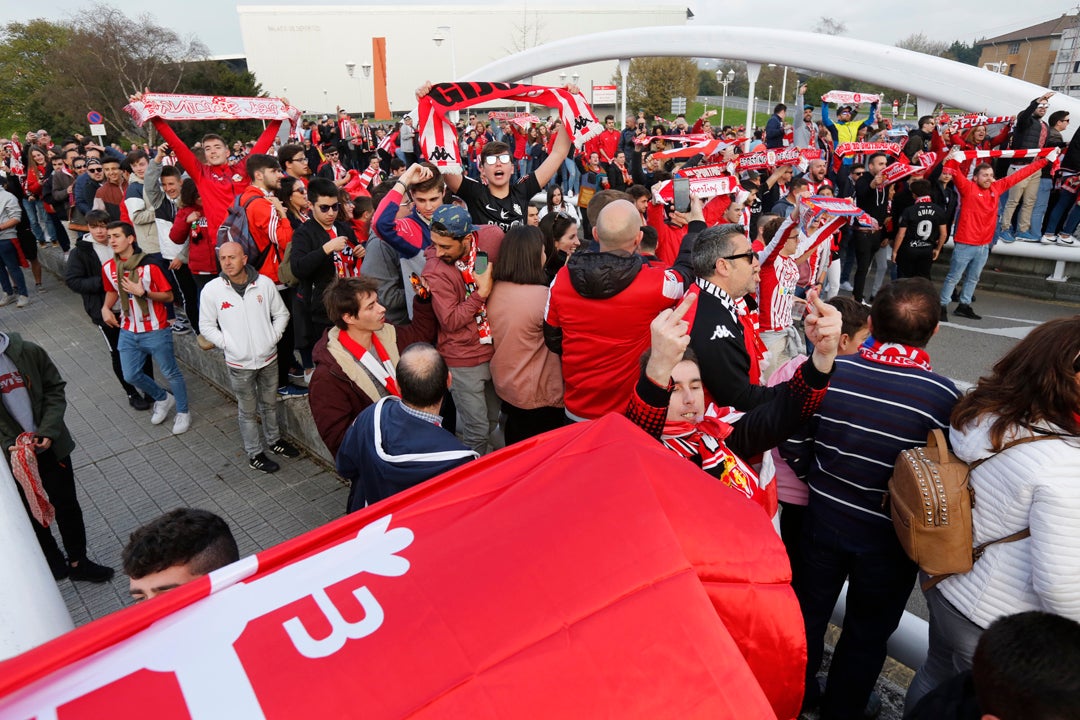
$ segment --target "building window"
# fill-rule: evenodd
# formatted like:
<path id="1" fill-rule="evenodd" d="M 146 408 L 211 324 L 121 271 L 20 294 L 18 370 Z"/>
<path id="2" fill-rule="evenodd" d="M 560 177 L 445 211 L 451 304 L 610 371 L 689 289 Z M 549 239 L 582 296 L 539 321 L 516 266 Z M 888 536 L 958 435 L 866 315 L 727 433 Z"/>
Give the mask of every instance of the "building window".
<path id="1" fill-rule="evenodd" d="M 1016 64 L 1009 64 L 1007 73 L 1009 77 L 1013 77 L 1015 74 Z"/>
<path id="2" fill-rule="evenodd" d="M 1011 55 L 1018 54 L 1020 47 L 1020 42 L 1014 42 L 1009 44 L 1008 49 L 1008 54 Z"/>
<path id="3" fill-rule="evenodd" d="M 1074 62 L 1073 67 L 1073 73 L 1080 73 L 1080 61 L 1076 62 Z"/>

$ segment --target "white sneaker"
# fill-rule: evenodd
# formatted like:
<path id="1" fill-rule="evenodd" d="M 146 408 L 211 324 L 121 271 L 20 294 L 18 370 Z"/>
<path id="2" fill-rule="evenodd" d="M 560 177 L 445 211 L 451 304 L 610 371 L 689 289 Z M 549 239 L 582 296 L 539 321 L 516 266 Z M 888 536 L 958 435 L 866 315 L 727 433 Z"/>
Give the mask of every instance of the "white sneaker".
<path id="1" fill-rule="evenodd" d="M 190 428 L 191 422 L 191 417 L 190 413 L 177 413 L 175 417 L 172 432 L 175 436 L 184 433 Z"/>
<path id="2" fill-rule="evenodd" d="M 1069 234 L 1062 233 L 1058 235 L 1056 240 L 1057 244 L 1065 246 L 1071 246 L 1075 244 L 1075 238 Z"/>
<path id="3" fill-rule="evenodd" d="M 1041 236 L 1040 242 L 1044 244 L 1055 244 L 1057 237 L 1054 233 L 1049 233 Z"/>
<path id="4" fill-rule="evenodd" d="M 17 296 L 13 294 L 5 294 L 0 300 L 0 306 L 5 306 L 15 301 Z"/>
<path id="5" fill-rule="evenodd" d="M 16 303 L 16 308 L 22 308 L 28 305 L 29 301 L 28 297 L 24 295 L 20 295 Z"/>
<path id="6" fill-rule="evenodd" d="M 840 284 L 840 290 L 849 292 L 853 292 L 853 287 L 852 283 L 848 281 L 845 281 Z"/>
<path id="7" fill-rule="evenodd" d="M 174 396 L 170 393 L 167 393 L 167 397 L 161 401 L 155 401 L 152 408 L 152 413 L 150 421 L 152 425 L 159 425 L 164 421 L 170 411 L 175 407 L 176 403 Z"/>

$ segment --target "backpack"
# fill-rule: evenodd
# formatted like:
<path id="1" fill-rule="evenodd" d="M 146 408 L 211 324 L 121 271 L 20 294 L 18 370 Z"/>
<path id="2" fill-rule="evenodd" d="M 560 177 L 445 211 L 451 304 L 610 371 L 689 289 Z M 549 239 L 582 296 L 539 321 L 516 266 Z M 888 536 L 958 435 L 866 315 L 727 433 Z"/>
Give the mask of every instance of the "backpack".
<path id="1" fill-rule="evenodd" d="M 969 572 L 988 546 L 998 543 L 1017 541 L 1030 536 L 1030 530 L 1026 529 L 973 547 L 972 509 L 975 504 L 975 493 L 969 482 L 970 471 L 1011 447 L 1029 442 L 1061 437 L 1053 434 L 1024 437 L 1005 444 L 1000 451 L 969 464 L 965 463 L 948 450 L 944 431 L 935 428 L 929 434 L 926 446 L 901 451 L 888 484 L 888 493 L 883 503 L 889 505 L 895 531 L 906 553 L 930 578 L 921 585 L 926 591 L 951 575 Z"/>
<path id="2" fill-rule="evenodd" d="M 299 280 L 292 271 L 291 264 L 291 251 L 294 243 L 290 241 L 287 245 L 281 259 L 278 269 L 278 276 L 279 282 L 288 287 L 295 287 L 299 285 Z"/>
<path id="3" fill-rule="evenodd" d="M 229 208 L 227 216 L 218 229 L 216 247 L 219 248 L 227 242 L 236 242 L 241 245 L 248 260 L 248 264 L 257 269 L 261 268 L 274 244 L 273 242 L 268 243 L 266 248 L 260 251 L 250 231 L 247 213 L 248 206 L 260 197 L 256 195 L 251 197 L 241 205 L 240 196 L 236 197 Z"/>

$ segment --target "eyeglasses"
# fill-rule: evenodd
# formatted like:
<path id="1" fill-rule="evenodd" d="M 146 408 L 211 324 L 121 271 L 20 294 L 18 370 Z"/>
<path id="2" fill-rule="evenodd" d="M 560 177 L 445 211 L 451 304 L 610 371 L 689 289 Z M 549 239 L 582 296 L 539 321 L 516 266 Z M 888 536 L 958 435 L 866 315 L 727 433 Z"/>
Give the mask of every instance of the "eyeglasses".
<path id="1" fill-rule="evenodd" d="M 306 155 L 299 155 L 285 162 L 300 162 L 307 163 L 308 161 Z"/>
<path id="2" fill-rule="evenodd" d="M 727 256 L 721 256 L 721 258 L 729 261 L 733 261 L 742 258 L 748 259 L 751 263 L 757 258 L 757 254 L 752 250 L 743 253 Z"/>
<path id="3" fill-rule="evenodd" d="M 493 165 L 497 163 L 511 163 L 511 154 L 506 153 L 495 155 L 489 155 L 484 158 L 485 165 Z"/>
<path id="4" fill-rule="evenodd" d="M 336 213 L 340 207 L 340 203 L 334 203 L 329 205 L 319 204 L 316 205 L 317 209 L 324 213 L 334 212 Z"/>

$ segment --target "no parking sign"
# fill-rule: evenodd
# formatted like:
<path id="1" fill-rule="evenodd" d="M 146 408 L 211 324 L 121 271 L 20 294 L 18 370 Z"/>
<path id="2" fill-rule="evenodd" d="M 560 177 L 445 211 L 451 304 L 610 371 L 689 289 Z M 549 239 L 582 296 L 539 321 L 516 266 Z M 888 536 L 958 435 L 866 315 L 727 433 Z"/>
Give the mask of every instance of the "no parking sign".
<path id="1" fill-rule="evenodd" d="M 100 112 L 91 110 L 87 115 L 87 120 L 90 126 L 91 135 L 96 136 L 106 136 L 106 131 L 103 117 Z"/>

